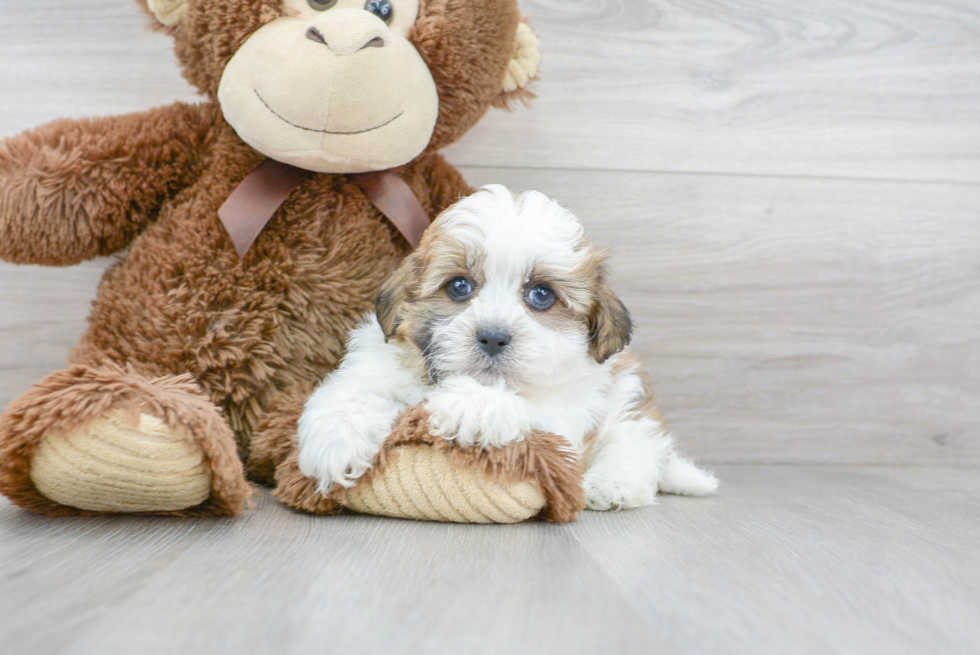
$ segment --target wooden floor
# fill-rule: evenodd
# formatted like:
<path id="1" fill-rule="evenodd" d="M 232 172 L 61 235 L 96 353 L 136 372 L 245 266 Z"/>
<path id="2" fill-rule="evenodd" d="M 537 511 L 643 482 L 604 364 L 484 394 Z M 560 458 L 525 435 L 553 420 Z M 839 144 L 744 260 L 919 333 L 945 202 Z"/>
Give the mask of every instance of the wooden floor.
<path id="1" fill-rule="evenodd" d="M 614 513 L 587 513 L 573 525 L 457 526 L 356 516 L 323 519 L 294 513 L 264 497 L 243 519 L 222 521 L 130 518 L 48 519 L 0 506 L 0 642 L 5 653 L 369 653 L 916 653 L 975 653 L 980 639 L 980 524 L 977 520 L 980 469 L 728 465 L 716 470 L 725 482 L 717 498 L 663 497 L 657 507 Z"/>
<path id="2" fill-rule="evenodd" d="M 706 501 L 666 497 L 653 509 L 586 517 L 572 526 L 456 527 L 354 517 L 319 519 L 289 513 L 264 496 L 242 519 L 227 521 L 145 519 L 47 520 L 0 503 L 0 652 L 447 652 L 976 653 L 980 637 L 980 140 L 980 0 L 671 0 L 522 0 L 545 50 L 534 108 L 491 113 L 446 155 L 475 184 L 494 182 L 546 191 L 580 215 L 598 242 L 613 247 L 614 283 L 637 320 L 636 350 L 645 360 L 666 417 L 687 450 L 716 468 L 724 484 L 718 497 Z M 0 138 L 58 117 L 124 113 L 195 96 L 177 70 L 166 36 L 142 31 L 142 17 L 126 0 L 33 0 L 4 3 L 0 38 Z M 0 264 L 0 408 L 62 363 L 79 334 L 106 260 L 61 270 Z"/>

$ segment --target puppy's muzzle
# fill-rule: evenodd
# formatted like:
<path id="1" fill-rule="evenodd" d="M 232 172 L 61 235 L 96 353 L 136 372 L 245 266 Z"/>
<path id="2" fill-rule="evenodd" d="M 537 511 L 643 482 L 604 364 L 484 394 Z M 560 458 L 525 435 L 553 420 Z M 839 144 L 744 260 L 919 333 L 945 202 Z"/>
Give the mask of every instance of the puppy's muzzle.
<path id="1" fill-rule="evenodd" d="M 511 342 L 512 337 L 509 332 L 494 328 L 487 328 L 479 331 L 476 336 L 478 342 L 482 350 L 492 357 L 499 355 Z"/>

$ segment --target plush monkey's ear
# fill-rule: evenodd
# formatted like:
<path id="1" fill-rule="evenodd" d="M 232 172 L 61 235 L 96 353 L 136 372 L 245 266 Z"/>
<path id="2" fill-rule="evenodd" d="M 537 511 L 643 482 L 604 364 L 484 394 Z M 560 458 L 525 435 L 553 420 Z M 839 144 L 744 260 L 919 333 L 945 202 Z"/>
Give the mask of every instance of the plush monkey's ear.
<path id="1" fill-rule="evenodd" d="M 141 4 L 144 4 L 149 13 L 163 26 L 167 28 L 173 28 L 179 26 L 187 11 L 188 0 L 140 0 Z"/>
<path id="2" fill-rule="evenodd" d="M 538 40 L 524 18 L 518 24 L 511 58 L 507 66 L 502 84 L 501 92 L 494 101 L 494 106 L 508 109 L 514 101 L 518 100 L 526 104 L 535 96 L 529 87 L 537 75 L 541 57 Z"/>
<path id="3" fill-rule="evenodd" d="M 590 344 L 590 354 L 601 364 L 613 355 L 621 351 L 629 344 L 632 334 L 632 323 L 628 310 L 613 292 L 605 281 L 601 281 L 597 290 L 590 320 L 591 339 Z"/>
<path id="4" fill-rule="evenodd" d="M 375 308 L 378 320 L 383 330 L 386 342 L 394 335 L 400 323 L 400 308 L 408 298 L 408 287 L 417 281 L 417 255 L 414 253 L 405 258 L 402 262 L 383 284 L 375 300 Z"/>

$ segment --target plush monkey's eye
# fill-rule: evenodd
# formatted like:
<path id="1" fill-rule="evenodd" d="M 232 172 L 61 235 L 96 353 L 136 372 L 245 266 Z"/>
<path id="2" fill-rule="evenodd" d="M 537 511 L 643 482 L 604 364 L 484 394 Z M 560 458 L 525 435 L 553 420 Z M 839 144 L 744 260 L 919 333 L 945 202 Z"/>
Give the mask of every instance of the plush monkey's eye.
<path id="1" fill-rule="evenodd" d="M 307 0 L 310 7 L 316 11 L 323 11 L 328 9 L 332 7 L 336 4 L 337 0 Z"/>
<path id="2" fill-rule="evenodd" d="M 525 297 L 526 304 L 533 309 L 540 311 L 546 310 L 554 304 L 555 300 L 555 294 L 551 287 L 545 284 L 538 284 L 528 290 Z"/>
<path id="3" fill-rule="evenodd" d="M 463 276 L 458 276 L 449 280 L 446 286 L 446 290 L 451 299 L 457 301 L 461 301 L 465 300 L 471 296 L 473 292 L 473 286 L 470 280 Z"/>
<path id="4" fill-rule="evenodd" d="M 368 0 L 365 5 L 365 9 L 374 14 L 386 23 L 390 23 L 393 17 L 394 11 L 392 3 L 388 0 Z"/>

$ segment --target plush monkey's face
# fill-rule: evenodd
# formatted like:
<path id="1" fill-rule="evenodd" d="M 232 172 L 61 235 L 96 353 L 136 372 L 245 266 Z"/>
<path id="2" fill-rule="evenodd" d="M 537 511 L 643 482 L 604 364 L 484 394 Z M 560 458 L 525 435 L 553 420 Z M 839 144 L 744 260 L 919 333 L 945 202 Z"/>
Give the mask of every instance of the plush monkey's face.
<path id="1" fill-rule="evenodd" d="M 350 173 L 385 169 L 408 163 L 426 149 L 438 117 L 438 93 L 430 71 L 407 37 L 417 18 L 419 0 L 285 0 L 281 16 L 262 26 L 245 42 L 228 63 L 221 78 L 217 96 L 226 119 L 244 141 L 257 150 L 274 159 L 319 172 Z"/>
<path id="2" fill-rule="evenodd" d="M 516 0 L 139 0 L 176 39 L 177 52 L 189 80 L 219 102 L 226 121 L 246 144 L 273 159 L 317 172 L 352 173 L 382 170 L 406 164 L 428 149 L 443 147 L 466 132 L 492 104 L 530 97 L 525 87 L 536 72 L 539 58 L 536 39 L 518 15 Z"/>

